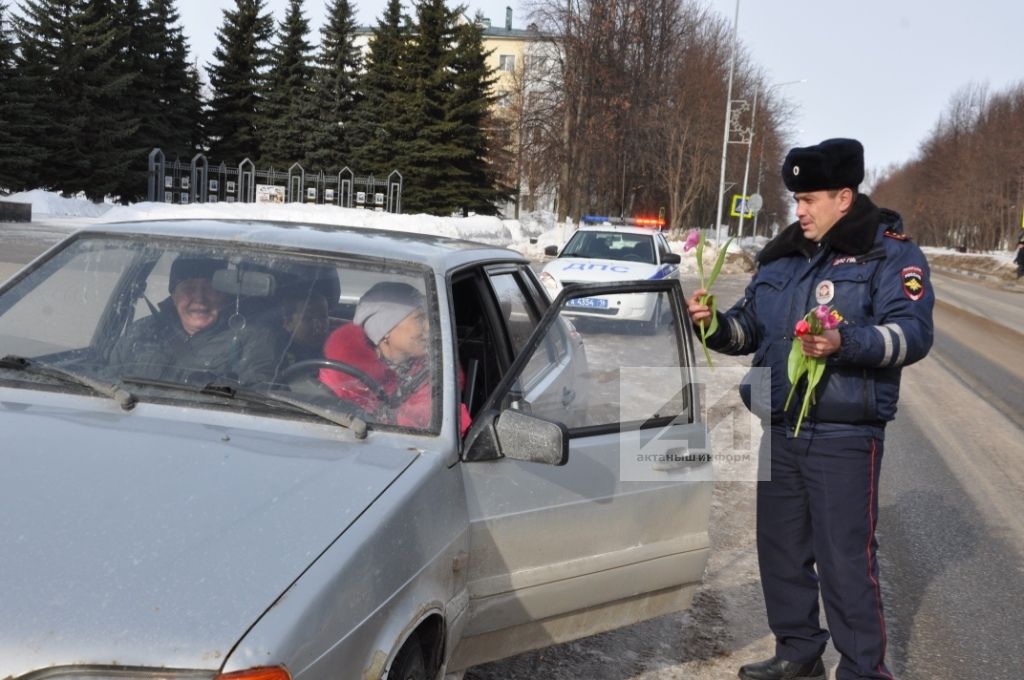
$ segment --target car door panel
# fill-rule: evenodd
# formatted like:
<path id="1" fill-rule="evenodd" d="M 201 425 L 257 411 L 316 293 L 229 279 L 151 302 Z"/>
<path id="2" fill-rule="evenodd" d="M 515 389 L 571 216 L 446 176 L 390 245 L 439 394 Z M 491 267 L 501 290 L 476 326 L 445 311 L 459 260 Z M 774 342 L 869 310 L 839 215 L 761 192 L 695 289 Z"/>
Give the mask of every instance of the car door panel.
<path id="1" fill-rule="evenodd" d="M 708 552 L 708 519 L 711 492 L 709 464 L 647 465 L 644 481 L 625 480 L 623 456 L 642 450 L 655 438 L 679 443 L 677 449 L 699 448 L 708 440 L 689 373 L 693 355 L 689 324 L 683 324 L 682 292 L 676 281 L 635 284 L 670 301 L 671 321 L 652 342 L 674 347 L 682 396 L 663 414 L 655 404 L 655 418 L 641 418 L 644 409 L 626 394 L 613 409 L 606 403 L 614 395 L 601 393 L 603 377 L 630 367 L 617 364 L 607 347 L 585 347 L 589 365 L 582 371 L 555 351 L 548 366 L 538 368 L 537 386 L 547 385 L 590 393 L 585 417 L 599 420 L 571 430 L 569 461 L 562 468 L 504 459 L 462 464 L 470 517 L 469 610 L 465 641 L 457 651 L 455 664 L 470 664 L 624 625 L 688 606 L 694 587 L 700 582 Z M 621 336 L 601 330 L 589 337 L 612 339 L 605 343 L 640 362 L 653 355 L 630 346 L 647 341 L 628 332 Z M 557 398 L 541 398 L 524 406 L 548 419 L 558 412 Z M 544 317 L 550 327 L 555 325 L 559 302 L 576 286 L 566 289 Z M 535 342 L 530 339 L 540 353 L 551 353 L 550 342 Z M 622 421 L 608 422 L 610 412 L 623 415 Z M 529 389 L 516 396 L 530 402 Z M 544 364 L 535 357 L 525 365 Z M 516 399 L 506 399 L 506 405 L 516 406 Z"/>

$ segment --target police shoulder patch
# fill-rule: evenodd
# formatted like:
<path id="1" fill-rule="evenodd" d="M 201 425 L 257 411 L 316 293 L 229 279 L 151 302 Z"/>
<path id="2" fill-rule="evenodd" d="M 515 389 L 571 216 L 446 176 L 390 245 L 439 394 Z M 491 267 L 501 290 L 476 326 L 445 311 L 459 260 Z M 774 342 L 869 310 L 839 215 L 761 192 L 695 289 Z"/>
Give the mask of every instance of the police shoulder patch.
<path id="1" fill-rule="evenodd" d="M 925 295 L 924 275 L 923 271 L 920 267 L 914 266 L 906 266 L 901 271 L 901 278 L 903 291 L 907 298 L 913 301 L 919 300 Z"/>

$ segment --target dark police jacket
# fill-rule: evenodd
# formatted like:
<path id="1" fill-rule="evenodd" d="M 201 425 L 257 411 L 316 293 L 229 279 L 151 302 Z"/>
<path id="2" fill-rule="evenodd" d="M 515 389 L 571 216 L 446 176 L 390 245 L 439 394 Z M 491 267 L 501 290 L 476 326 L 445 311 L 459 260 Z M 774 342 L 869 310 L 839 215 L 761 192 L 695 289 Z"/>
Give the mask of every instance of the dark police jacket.
<path id="1" fill-rule="evenodd" d="M 821 303 L 832 307 L 842 318 L 838 329 L 842 340 L 839 351 L 827 359 L 825 371 L 815 391 L 816 400 L 802 426 L 799 437 L 883 436 L 885 423 L 895 416 L 902 367 L 925 357 L 933 342 L 932 312 L 934 301 L 926 259 L 920 249 L 903 235 L 900 215 L 875 206 L 866 195 L 858 195 L 849 213 L 837 222 L 819 244 L 804 238 L 798 222 L 791 225 L 768 244 L 758 256 L 758 268 L 742 299 L 727 312 L 718 314 L 719 328 L 709 339 L 709 347 L 728 354 L 755 354 L 751 366 L 768 370 L 753 370 L 740 389 L 748 408 L 771 422 L 773 430 L 792 434 L 806 381 L 799 386 L 787 413 L 783 409 L 790 386 L 787 367 L 796 322 Z"/>
<path id="2" fill-rule="evenodd" d="M 226 377 L 246 384 L 272 379 L 278 357 L 278 335 L 260 324 L 249 323 L 237 333 L 228 327 L 229 310 L 222 310 L 215 323 L 190 336 L 183 329 L 172 301 L 169 297 L 159 304 L 157 313 L 133 323 L 113 348 L 109 362 L 111 370 L 119 377 L 131 376 L 190 383 L 222 382 Z"/>

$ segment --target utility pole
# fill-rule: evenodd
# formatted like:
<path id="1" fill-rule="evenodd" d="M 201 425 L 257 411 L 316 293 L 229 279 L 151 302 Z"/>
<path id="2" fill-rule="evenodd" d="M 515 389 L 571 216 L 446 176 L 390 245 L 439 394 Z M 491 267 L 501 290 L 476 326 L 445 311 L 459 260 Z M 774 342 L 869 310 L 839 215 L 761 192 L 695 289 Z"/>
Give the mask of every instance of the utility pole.
<path id="1" fill-rule="evenodd" d="M 734 76 L 740 0 L 736 0 L 736 5 L 727 90 L 727 104 L 725 116 L 718 202 L 716 217 L 716 243 L 721 245 L 721 230 L 723 206 L 724 201 L 727 152 L 732 114 L 732 88 Z"/>

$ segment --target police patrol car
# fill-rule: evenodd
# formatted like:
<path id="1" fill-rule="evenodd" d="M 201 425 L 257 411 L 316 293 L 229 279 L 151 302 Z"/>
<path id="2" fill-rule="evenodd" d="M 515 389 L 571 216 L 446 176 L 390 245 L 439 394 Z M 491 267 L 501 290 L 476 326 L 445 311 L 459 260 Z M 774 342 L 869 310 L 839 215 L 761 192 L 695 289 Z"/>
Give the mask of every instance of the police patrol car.
<path id="1" fill-rule="evenodd" d="M 556 259 L 545 265 L 539 277 L 552 298 L 568 283 L 583 283 L 680 278 L 680 255 L 672 253 L 663 233 L 655 228 L 614 224 L 600 217 L 601 224 L 594 224 L 595 218 L 584 217 L 584 224 L 572 237 L 559 253 L 556 246 L 550 246 L 544 251 L 548 255 L 557 255 Z M 610 295 L 582 298 L 574 301 L 573 316 L 610 319 L 639 322 L 645 332 L 655 332 L 663 312 L 661 298 Z M 636 225 L 644 222 L 630 221 Z"/>

